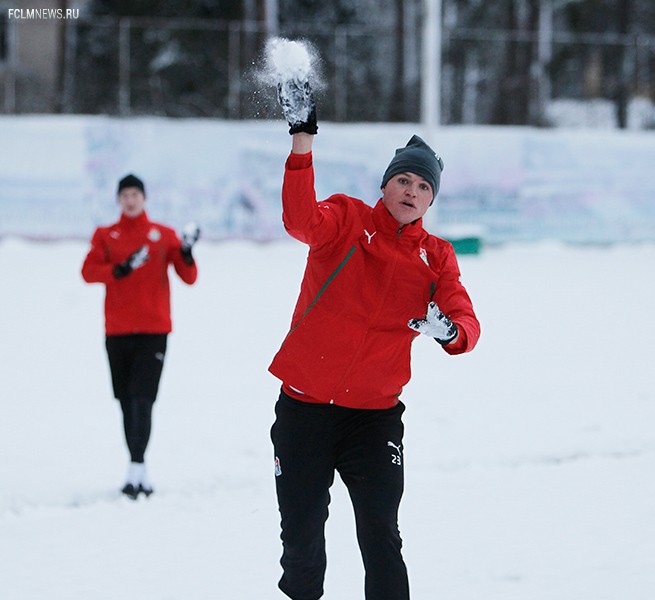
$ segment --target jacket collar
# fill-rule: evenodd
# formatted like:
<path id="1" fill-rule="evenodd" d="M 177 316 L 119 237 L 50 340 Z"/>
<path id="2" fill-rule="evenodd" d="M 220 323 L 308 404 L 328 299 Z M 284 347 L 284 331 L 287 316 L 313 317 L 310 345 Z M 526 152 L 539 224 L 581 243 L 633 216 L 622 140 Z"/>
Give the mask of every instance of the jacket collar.
<path id="1" fill-rule="evenodd" d="M 396 236 L 403 240 L 418 239 L 423 235 L 422 219 L 420 218 L 402 227 L 389 212 L 380 198 L 373 209 L 373 220 L 377 229 L 385 234 Z"/>
<path id="2" fill-rule="evenodd" d="M 119 223 L 122 227 L 131 228 L 136 228 L 144 226 L 150 222 L 147 214 L 145 209 L 141 214 L 136 217 L 129 217 L 122 213 L 120 217 Z"/>

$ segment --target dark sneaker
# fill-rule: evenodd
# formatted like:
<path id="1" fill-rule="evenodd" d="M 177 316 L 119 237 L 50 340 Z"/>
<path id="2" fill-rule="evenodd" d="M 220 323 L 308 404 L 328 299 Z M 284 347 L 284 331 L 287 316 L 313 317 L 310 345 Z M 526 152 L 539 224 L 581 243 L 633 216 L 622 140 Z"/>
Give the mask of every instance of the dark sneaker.
<path id="1" fill-rule="evenodd" d="M 121 492 L 132 500 L 136 500 L 139 494 L 140 488 L 136 488 L 132 483 L 126 483 L 122 489 Z"/>

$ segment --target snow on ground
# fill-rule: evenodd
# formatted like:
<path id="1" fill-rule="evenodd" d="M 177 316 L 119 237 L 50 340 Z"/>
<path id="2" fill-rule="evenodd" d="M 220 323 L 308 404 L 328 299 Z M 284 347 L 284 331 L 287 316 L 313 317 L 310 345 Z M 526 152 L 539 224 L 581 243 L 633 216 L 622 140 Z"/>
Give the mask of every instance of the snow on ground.
<path id="1" fill-rule="evenodd" d="M 127 466 L 118 406 L 111 397 L 102 330 L 102 286 L 85 286 L 78 273 L 87 245 L 77 242 L 40 244 L 5 238 L 0 243 L 0 365 L 0 590 L 6 600 L 183 600 L 283 598 L 276 589 L 280 548 L 269 435 L 278 383 L 266 369 L 287 328 L 304 264 L 305 248 L 296 242 L 198 244 L 200 279 L 193 289 L 174 283 L 174 322 L 148 458 L 156 493 L 151 499 L 132 502 L 117 494 Z M 652 359 L 655 246 L 577 247 L 542 244 L 485 249 L 481 255 L 460 257 L 463 278 L 475 302 L 484 329 L 480 344 L 472 354 L 450 358 L 428 339 L 417 339 L 414 349 L 414 378 L 405 391 L 406 491 L 400 519 L 414 600 L 650 600 L 655 589 L 655 406 Z M 350 507 L 342 484 L 336 481 L 327 532 L 329 560 L 325 600 L 362 598 L 363 577 Z"/>

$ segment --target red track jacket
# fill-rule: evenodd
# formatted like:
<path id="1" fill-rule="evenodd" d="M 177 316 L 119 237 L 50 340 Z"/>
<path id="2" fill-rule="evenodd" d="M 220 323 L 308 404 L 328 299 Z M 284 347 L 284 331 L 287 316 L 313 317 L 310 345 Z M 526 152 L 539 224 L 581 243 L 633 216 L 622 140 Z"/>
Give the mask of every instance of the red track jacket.
<path id="1" fill-rule="evenodd" d="M 99 282 L 106 285 L 105 310 L 106 335 L 169 333 L 172 329 L 170 310 L 170 288 L 167 268 L 171 262 L 180 278 L 189 285 L 194 283 L 197 277 L 197 265 L 185 263 L 180 253 L 181 243 L 173 229 L 150 221 L 144 211 L 139 217 L 131 218 L 122 215 L 119 221 L 111 226 L 98 228 L 92 237 L 90 250 L 82 266 L 82 278 L 89 283 Z M 113 274 L 113 266 L 122 262 L 132 253 L 145 244 L 149 246 L 149 260 L 124 278 L 116 279 Z"/>
<path id="2" fill-rule="evenodd" d="M 285 390 L 293 396 L 308 402 L 329 403 L 355 408 L 382 409 L 396 405 L 403 388 L 410 379 L 410 352 L 412 342 L 418 334 L 407 326 L 408 319 L 424 316 L 429 302 L 433 300 L 459 327 L 459 339 L 443 348 L 448 354 L 459 354 L 472 350 L 480 336 L 480 327 L 467 292 L 460 282 L 460 274 L 452 244 L 425 232 L 420 220 L 401 228 L 380 200 L 374 208 L 357 199 L 339 194 L 316 203 L 312 154 L 292 155 L 287 159 L 282 195 L 284 225 L 289 234 L 310 246 L 306 268 L 290 330 L 268 370 L 285 383 Z"/>

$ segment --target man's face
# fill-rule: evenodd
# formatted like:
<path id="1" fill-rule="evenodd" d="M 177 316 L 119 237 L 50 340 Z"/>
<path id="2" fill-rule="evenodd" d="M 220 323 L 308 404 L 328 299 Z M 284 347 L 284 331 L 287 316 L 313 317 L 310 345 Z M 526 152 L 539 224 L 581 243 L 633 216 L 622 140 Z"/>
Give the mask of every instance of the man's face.
<path id="1" fill-rule="evenodd" d="M 144 211 L 145 203 L 145 197 L 142 191 L 136 187 L 127 187 L 122 189 L 118 195 L 118 199 L 122 212 L 128 217 L 137 217 Z"/>
<path id="2" fill-rule="evenodd" d="M 423 178 L 413 173 L 405 172 L 392 177 L 382 189 L 383 194 L 382 201 L 387 209 L 400 225 L 406 225 L 424 216 L 433 199 L 433 194 L 430 184 Z"/>

